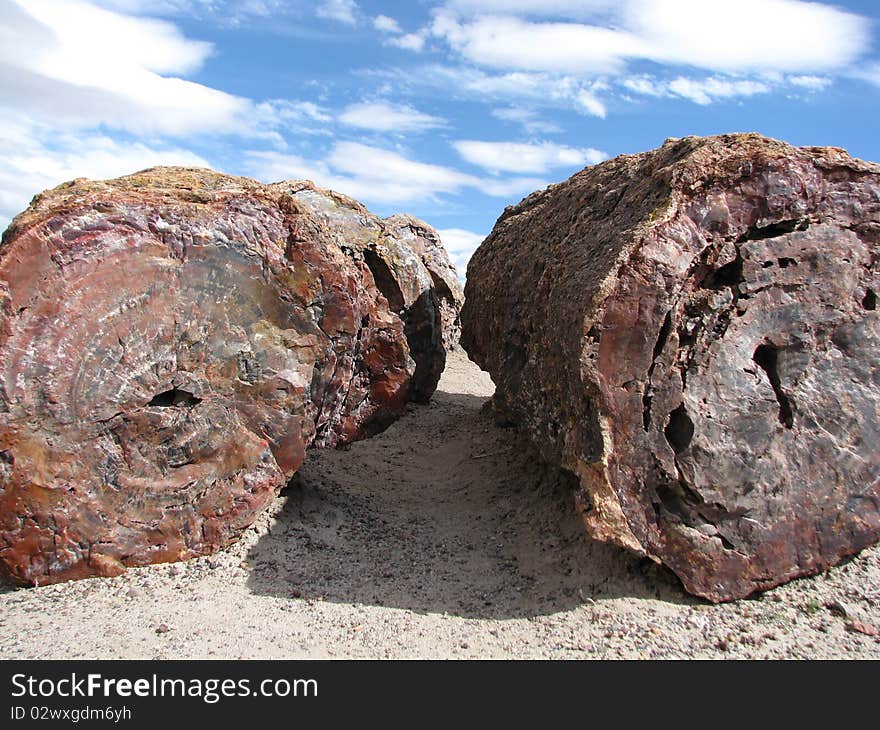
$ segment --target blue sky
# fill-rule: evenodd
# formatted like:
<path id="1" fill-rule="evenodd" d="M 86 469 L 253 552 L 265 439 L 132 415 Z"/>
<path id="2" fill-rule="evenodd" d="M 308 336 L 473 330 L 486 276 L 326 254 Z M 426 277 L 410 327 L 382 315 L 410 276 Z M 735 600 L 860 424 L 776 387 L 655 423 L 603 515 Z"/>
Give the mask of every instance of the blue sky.
<path id="1" fill-rule="evenodd" d="M 360 199 L 381 216 L 405 210 L 438 227 L 462 274 L 468 257 L 506 205 L 583 167 L 611 156 L 654 148 L 667 137 L 753 130 L 798 144 L 836 144 L 865 159 L 880 160 L 880 51 L 877 47 L 878 4 L 873 2 L 810 3 L 797 0 L 419 0 L 403 3 L 362 0 L 0 0 L 0 229 L 40 190 L 73 177 L 113 177 L 157 164 L 195 164 L 266 180 L 307 178 Z"/>

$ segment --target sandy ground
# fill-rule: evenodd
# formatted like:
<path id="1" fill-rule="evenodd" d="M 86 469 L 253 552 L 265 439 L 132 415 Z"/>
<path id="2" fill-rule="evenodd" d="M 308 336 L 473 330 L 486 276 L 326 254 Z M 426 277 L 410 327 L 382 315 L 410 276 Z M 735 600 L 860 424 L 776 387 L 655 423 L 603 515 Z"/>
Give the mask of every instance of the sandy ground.
<path id="1" fill-rule="evenodd" d="M 134 570 L 118 578 L 88 580 L 35 589 L 0 588 L 0 657 L 11 658 L 681 658 L 691 657 L 880 658 L 880 640 L 852 630 L 852 621 L 880 627 L 880 550 L 875 548 L 822 576 L 800 580 L 751 600 L 713 607 L 685 594 L 672 574 L 612 547 L 593 542 L 584 534 L 565 488 L 549 476 L 511 430 L 499 429 L 482 407 L 494 386 L 460 351 L 452 355 L 436 396 L 429 406 L 410 406 L 407 414 L 384 434 L 341 451 L 311 452 L 307 464 L 266 515 L 233 548 L 212 557 Z"/>

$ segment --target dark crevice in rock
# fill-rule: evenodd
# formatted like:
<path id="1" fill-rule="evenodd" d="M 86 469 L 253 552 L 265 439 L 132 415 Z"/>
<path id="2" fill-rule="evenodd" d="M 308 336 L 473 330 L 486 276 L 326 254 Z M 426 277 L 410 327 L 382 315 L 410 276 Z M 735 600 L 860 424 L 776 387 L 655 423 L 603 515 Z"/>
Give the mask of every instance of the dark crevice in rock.
<path id="1" fill-rule="evenodd" d="M 655 362 L 662 352 L 664 348 L 672 329 L 672 310 L 668 310 L 666 314 L 652 353 L 652 369 Z"/>
<path id="2" fill-rule="evenodd" d="M 778 222 L 764 227 L 752 226 L 738 238 L 737 242 L 754 241 L 773 238 L 787 234 L 797 230 L 803 231 L 807 229 L 810 221 L 806 220 L 791 219 Z"/>
<path id="3" fill-rule="evenodd" d="M 447 282 L 436 272 L 429 269 L 428 272 L 432 282 L 436 297 L 441 300 L 445 300 L 454 304 L 455 300 L 454 295 Z"/>
<path id="4" fill-rule="evenodd" d="M 791 429 L 793 425 L 793 411 L 789 397 L 783 391 L 778 370 L 778 359 L 779 349 L 767 344 L 762 344 L 756 348 L 753 357 L 754 362 L 766 372 L 779 404 L 779 421 L 787 428 Z"/>
<path id="5" fill-rule="evenodd" d="M 659 518 L 660 514 L 659 505 L 661 506 L 669 513 L 678 517 L 681 521 L 686 523 L 690 518 L 690 511 L 687 507 L 680 491 L 679 485 L 672 483 L 664 483 L 659 485 L 654 489 L 660 504 L 655 503 L 655 515 Z"/>
<path id="6" fill-rule="evenodd" d="M 385 261 L 374 251 L 370 249 L 364 249 L 363 253 L 365 261 L 372 274 L 377 287 L 387 300 L 389 304 L 389 308 L 396 313 L 401 313 L 405 307 L 404 297 L 393 273 Z"/>
<path id="7" fill-rule="evenodd" d="M 680 453 L 687 449 L 691 442 L 694 434 L 694 424 L 687 412 L 683 403 L 670 413 L 668 422 L 664 430 L 665 437 L 676 454 Z"/>
<path id="8" fill-rule="evenodd" d="M 648 371 L 645 386 L 643 398 L 643 427 L 647 432 L 651 424 L 651 418 L 652 390 L 651 381 L 656 364 L 657 359 L 663 351 L 672 329 L 672 310 L 670 309 L 666 314 L 653 350 L 651 364 Z"/>
<path id="9" fill-rule="evenodd" d="M 434 291 L 426 289 L 402 316 L 405 324 L 405 334 L 412 358 L 417 365 L 411 383 L 411 396 L 416 402 L 427 403 L 433 393 L 446 362 L 446 353 L 440 338 L 440 320 Z"/>
<path id="10" fill-rule="evenodd" d="M 870 311 L 875 311 L 877 303 L 877 296 L 873 289 L 868 288 L 861 302 L 864 309 Z"/>
<path id="11" fill-rule="evenodd" d="M 158 394 L 151 399 L 147 405 L 151 407 L 192 407 L 203 401 L 192 393 L 175 387 Z"/>
<path id="12" fill-rule="evenodd" d="M 743 271 L 744 263 L 741 254 L 737 251 L 736 259 L 716 269 L 709 272 L 700 283 L 701 287 L 706 289 L 719 290 L 728 287 L 735 289 L 738 285 L 744 281 Z"/>

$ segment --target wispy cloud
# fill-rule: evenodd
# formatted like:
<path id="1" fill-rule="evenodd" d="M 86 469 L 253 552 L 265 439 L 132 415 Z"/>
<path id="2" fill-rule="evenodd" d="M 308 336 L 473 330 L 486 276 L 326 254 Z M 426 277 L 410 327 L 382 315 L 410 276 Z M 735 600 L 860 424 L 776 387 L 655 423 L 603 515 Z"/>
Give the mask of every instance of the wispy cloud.
<path id="1" fill-rule="evenodd" d="M 382 40 L 383 45 L 396 47 L 415 52 L 420 52 L 424 49 L 429 30 L 425 28 L 411 33 L 405 33 L 395 18 L 383 15 L 377 15 L 372 22 L 374 27 L 387 36 Z"/>
<path id="2" fill-rule="evenodd" d="M 420 52 L 424 49 L 427 37 L 427 32 L 413 32 L 389 38 L 385 41 L 385 44 L 408 50 L 415 52 Z"/>
<path id="3" fill-rule="evenodd" d="M 341 191 L 369 203 L 396 204 L 435 200 L 442 194 L 456 194 L 465 189 L 475 189 L 491 196 L 506 197 L 525 194 L 547 183 L 535 178 L 488 179 L 468 174 L 447 166 L 426 163 L 411 159 L 398 152 L 354 142 L 336 142 L 327 156 L 319 159 L 307 159 L 300 156 L 272 151 L 253 151 L 248 153 L 247 169 L 250 174 L 267 181 L 302 178 L 312 180 L 322 186 Z"/>
<path id="4" fill-rule="evenodd" d="M 546 142 L 534 144 L 511 142 L 493 142 L 469 140 L 459 140 L 453 145 L 461 157 L 467 161 L 493 172 L 544 173 L 554 168 L 565 167 L 573 168 L 600 162 L 608 158 L 608 154 L 593 148 L 575 148 Z"/>
<path id="5" fill-rule="evenodd" d="M 439 89 L 452 98 L 463 98 L 497 104 L 526 104 L 535 109 L 569 108 L 586 115 L 605 117 L 606 109 L 597 96 L 608 88 L 604 80 L 585 80 L 569 75 L 527 72 L 492 73 L 468 66 L 452 66 L 434 63 L 398 69 L 364 70 L 364 75 L 387 80 L 398 89 L 405 89 L 412 93 L 424 93 L 425 89 Z"/>
<path id="6" fill-rule="evenodd" d="M 318 3 L 315 9 L 315 13 L 318 17 L 352 25 L 356 24 L 358 7 L 357 3 L 353 0 L 325 0 L 322 2 Z"/>
<path id="7" fill-rule="evenodd" d="M 404 133 L 405 132 L 417 132 L 439 127 L 446 123 L 443 119 L 423 113 L 411 107 L 404 105 L 393 105 L 382 101 L 353 104 L 345 108 L 339 119 L 345 125 L 376 131 Z"/>
<path id="8" fill-rule="evenodd" d="M 372 19 L 373 27 L 381 32 L 396 34 L 402 33 L 402 30 L 399 24 L 395 19 L 385 15 L 380 14 Z"/>
<path id="9" fill-rule="evenodd" d="M 808 75 L 796 75 L 787 77 L 787 82 L 792 85 L 806 90 L 812 92 L 819 92 L 831 85 L 832 79 L 824 76 Z"/>
<path id="10" fill-rule="evenodd" d="M 770 89 L 768 85 L 762 82 L 750 80 L 731 80 L 712 77 L 701 80 L 696 80 L 683 77 L 679 77 L 668 83 L 668 89 L 672 93 L 701 105 L 711 104 L 714 100 L 742 96 L 749 96 L 768 92 Z"/>
<path id="11" fill-rule="evenodd" d="M 537 6 L 522 2 L 453 2 L 436 11 L 430 31 L 464 59 L 483 66 L 500 69 L 586 74 L 621 73 L 629 61 L 644 60 L 662 64 L 686 65 L 723 72 L 800 72 L 836 69 L 849 65 L 869 48 L 870 36 L 863 18 L 832 6 L 797 0 L 739 0 L 734 11 L 728 3 L 707 3 L 702 0 L 625 0 L 619 3 L 596 2 L 590 3 L 552 2 L 540 5 L 542 14 L 587 20 L 592 22 L 532 20 Z"/>
<path id="12" fill-rule="evenodd" d="M 561 131 L 561 127 L 556 123 L 547 121 L 541 118 L 536 110 L 520 106 L 512 106 L 508 107 L 498 108 L 492 110 L 492 115 L 498 119 L 519 124 L 528 134 L 538 134 L 557 133 Z"/>

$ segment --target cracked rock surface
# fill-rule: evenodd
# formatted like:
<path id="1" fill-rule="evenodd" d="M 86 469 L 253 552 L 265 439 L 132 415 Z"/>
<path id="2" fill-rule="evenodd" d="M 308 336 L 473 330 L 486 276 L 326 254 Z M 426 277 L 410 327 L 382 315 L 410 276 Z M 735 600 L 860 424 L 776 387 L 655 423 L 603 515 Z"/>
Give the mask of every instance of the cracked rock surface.
<path id="1" fill-rule="evenodd" d="M 690 592 L 715 601 L 734 599 L 828 567 L 880 539 L 880 319 L 875 306 L 880 285 L 880 166 L 854 159 L 837 148 L 797 148 L 752 134 L 669 140 L 656 151 L 617 158 L 585 170 L 507 209 L 469 264 L 461 342 L 471 357 L 491 374 L 497 386 L 495 408 L 529 435 L 547 460 L 578 476 L 578 504 L 590 534 L 667 564 Z"/>
<path id="2" fill-rule="evenodd" d="M 122 572 L 125 567 L 202 556 L 230 543 L 251 524 L 302 463 L 309 446 L 334 447 L 384 430 L 403 410 L 408 398 L 429 399 L 444 364 L 443 315 L 427 264 L 359 203 L 305 183 L 263 184 L 199 169 L 156 168 L 108 182 L 77 180 L 41 194 L 6 230 L 0 250 L 0 569 L 17 582 L 36 584 Z M 377 266 L 391 248 L 407 267 Z M 385 292 L 392 284 L 408 295 L 391 305 Z M 418 338 L 410 337 L 409 320 L 419 318 Z"/>

